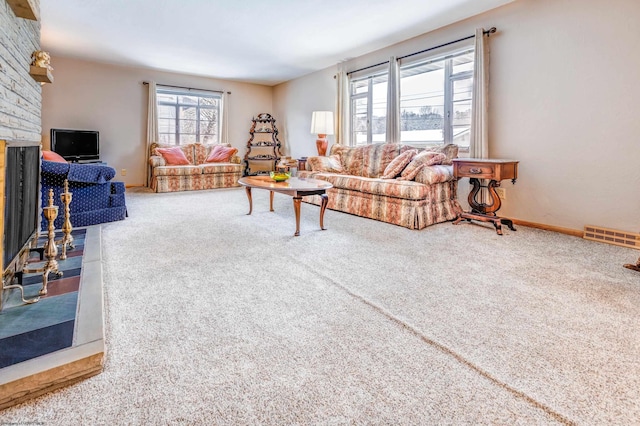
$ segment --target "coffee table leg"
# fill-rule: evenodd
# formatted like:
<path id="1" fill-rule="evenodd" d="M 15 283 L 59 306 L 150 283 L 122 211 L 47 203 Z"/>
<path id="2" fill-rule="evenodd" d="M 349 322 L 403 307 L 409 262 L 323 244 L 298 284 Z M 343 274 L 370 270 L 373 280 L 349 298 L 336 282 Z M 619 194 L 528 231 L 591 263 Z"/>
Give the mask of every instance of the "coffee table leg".
<path id="1" fill-rule="evenodd" d="M 294 196 L 293 199 L 294 206 L 294 210 L 296 222 L 296 231 L 294 235 L 295 236 L 299 236 L 300 234 L 300 210 L 302 197 L 300 196 Z"/>
<path id="2" fill-rule="evenodd" d="M 321 230 L 325 230 L 323 222 L 324 215 L 328 202 L 328 195 L 326 194 L 321 194 L 321 199 L 320 220 L 320 226 Z"/>
<path id="3" fill-rule="evenodd" d="M 273 212 L 274 210 L 273 206 L 274 192 L 272 191 L 270 191 L 270 211 Z"/>
<path id="4" fill-rule="evenodd" d="M 248 198 L 249 204 L 249 211 L 247 214 L 247 215 L 251 215 L 252 211 L 252 202 L 251 187 L 246 186 L 245 189 Z"/>

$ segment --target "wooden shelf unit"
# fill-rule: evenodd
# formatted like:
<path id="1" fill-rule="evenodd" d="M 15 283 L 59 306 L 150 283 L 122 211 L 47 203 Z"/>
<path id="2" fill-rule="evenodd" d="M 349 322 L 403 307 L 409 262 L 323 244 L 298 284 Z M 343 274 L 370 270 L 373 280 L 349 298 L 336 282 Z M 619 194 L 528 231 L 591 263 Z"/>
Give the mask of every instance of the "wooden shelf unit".
<path id="1" fill-rule="evenodd" d="M 252 119 L 252 125 L 250 131 L 250 137 L 247 143 L 247 151 L 244 160 L 245 165 L 244 176 L 268 175 L 270 171 L 276 170 L 276 165 L 281 157 L 280 150 L 281 144 L 278 138 L 278 130 L 275 124 L 275 120 L 269 113 L 261 113 Z"/>

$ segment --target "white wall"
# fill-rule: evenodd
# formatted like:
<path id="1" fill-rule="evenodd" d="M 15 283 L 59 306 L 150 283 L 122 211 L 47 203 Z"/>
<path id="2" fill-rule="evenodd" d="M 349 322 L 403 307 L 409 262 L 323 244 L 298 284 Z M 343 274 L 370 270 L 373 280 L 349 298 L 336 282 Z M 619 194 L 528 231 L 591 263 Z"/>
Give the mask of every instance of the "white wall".
<path id="1" fill-rule="evenodd" d="M 286 142 L 283 146 L 283 154 L 298 158 L 305 156 L 317 155 L 316 140 L 318 135 L 310 134 L 312 111 L 335 111 L 336 82 L 333 77 L 337 69 L 333 67 L 274 87 L 274 113 L 279 122 L 279 130 Z M 330 146 L 336 140 L 334 135 L 327 136 Z"/>
<path id="2" fill-rule="evenodd" d="M 612 2 L 597 0 L 518 0 L 495 10 L 350 61 L 345 66 L 350 70 L 387 60 L 392 54 L 403 55 L 473 34 L 475 28 L 497 26 L 498 33 L 490 37 L 491 58 L 490 71 L 490 155 L 495 158 L 511 158 L 520 160 L 519 178 L 515 186 L 504 181 L 508 193 L 500 215 L 532 222 L 577 230 L 588 224 L 635 232 L 640 229 L 640 121 L 638 71 L 640 67 L 640 24 L 640 2 L 636 0 L 619 0 Z M 274 87 L 274 101 L 277 115 L 284 121 L 294 155 L 310 155 L 314 153 L 313 136 L 308 134 L 311 111 L 321 108 L 335 109 L 334 67 Z M 458 195 L 463 201 L 467 194 L 462 192 Z"/>
<path id="3" fill-rule="evenodd" d="M 272 112 L 272 87 L 135 68 L 117 66 L 60 57 L 52 57 L 52 65 L 55 69 L 55 82 L 43 87 L 42 134 L 44 147 L 49 149 L 49 132 L 51 128 L 62 128 L 96 130 L 100 131 L 101 159 L 117 170 L 119 180 L 124 181 L 127 186 L 145 185 L 146 161 L 146 123 L 148 87 L 141 82 L 151 80 L 164 84 L 233 92 L 229 97 L 229 142 L 239 150 L 239 155 L 244 156 L 252 117 L 263 112 Z M 126 176 L 120 176 L 122 168 L 127 170 Z"/>

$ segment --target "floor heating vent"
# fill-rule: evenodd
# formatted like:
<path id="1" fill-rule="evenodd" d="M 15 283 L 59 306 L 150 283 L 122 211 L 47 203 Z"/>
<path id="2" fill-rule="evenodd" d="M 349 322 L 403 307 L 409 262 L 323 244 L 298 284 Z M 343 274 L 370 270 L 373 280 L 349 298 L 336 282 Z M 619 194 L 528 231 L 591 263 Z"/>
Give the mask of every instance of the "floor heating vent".
<path id="1" fill-rule="evenodd" d="M 640 234 L 633 233 L 593 226 L 585 226 L 584 231 L 584 239 L 602 242 L 631 248 L 640 249 Z"/>

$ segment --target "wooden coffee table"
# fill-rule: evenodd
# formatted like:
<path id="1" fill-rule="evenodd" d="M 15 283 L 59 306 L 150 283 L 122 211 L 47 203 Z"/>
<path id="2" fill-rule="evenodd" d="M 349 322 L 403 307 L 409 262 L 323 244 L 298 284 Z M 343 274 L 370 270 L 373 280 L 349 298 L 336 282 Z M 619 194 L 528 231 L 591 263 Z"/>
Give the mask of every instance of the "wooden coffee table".
<path id="1" fill-rule="evenodd" d="M 239 184 L 245 187 L 246 192 L 249 202 L 249 216 L 252 212 L 252 197 L 251 192 L 252 188 L 270 190 L 270 211 L 274 211 L 273 206 L 273 200 L 274 192 L 292 196 L 296 221 L 296 230 L 294 236 L 300 236 L 300 207 L 303 196 L 320 195 L 322 200 L 320 211 L 320 229 L 325 230 L 323 222 L 324 213 L 326 209 L 328 198 L 326 194 L 326 190 L 332 188 L 332 184 L 323 180 L 311 179 L 306 179 L 293 177 L 283 182 L 276 182 L 268 176 L 254 176 L 250 177 L 244 177 L 238 180 Z"/>

